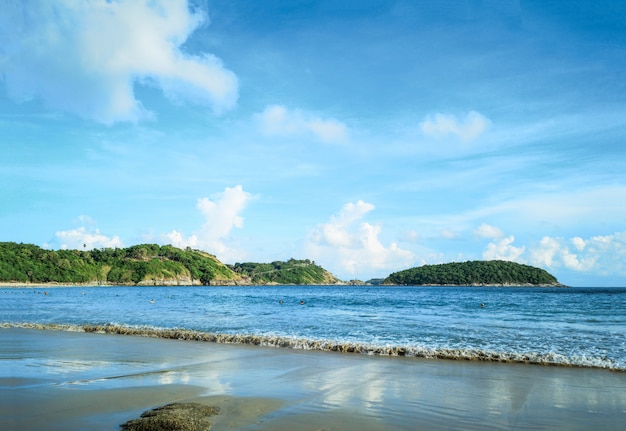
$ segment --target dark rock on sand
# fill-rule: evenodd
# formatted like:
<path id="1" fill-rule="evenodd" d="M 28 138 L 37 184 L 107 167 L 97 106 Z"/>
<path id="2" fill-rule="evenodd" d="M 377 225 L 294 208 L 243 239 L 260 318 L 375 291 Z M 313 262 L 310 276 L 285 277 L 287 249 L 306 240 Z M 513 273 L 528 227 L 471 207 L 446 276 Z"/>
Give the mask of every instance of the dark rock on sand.
<path id="1" fill-rule="evenodd" d="M 174 403 L 143 412 L 140 418 L 131 420 L 122 425 L 121 429 L 125 431 L 207 431 L 211 428 L 210 417 L 220 413 L 218 408 L 197 403 Z"/>

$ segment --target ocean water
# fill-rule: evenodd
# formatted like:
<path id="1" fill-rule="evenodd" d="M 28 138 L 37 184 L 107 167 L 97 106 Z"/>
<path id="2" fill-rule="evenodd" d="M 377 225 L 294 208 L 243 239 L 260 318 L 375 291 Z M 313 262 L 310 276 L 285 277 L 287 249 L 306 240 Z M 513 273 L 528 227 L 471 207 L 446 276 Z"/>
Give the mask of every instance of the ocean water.
<path id="1" fill-rule="evenodd" d="M 34 325 L 71 330 L 83 330 L 84 326 L 98 326 L 97 330 L 132 331 L 142 335 L 198 338 L 224 342 L 255 344 L 304 349 L 351 351 L 369 354 L 511 362 L 605 368 L 626 371 L 626 288 L 434 287 L 323 286 L 135 287 L 0 288 L 0 326 L 26 326 Z"/>

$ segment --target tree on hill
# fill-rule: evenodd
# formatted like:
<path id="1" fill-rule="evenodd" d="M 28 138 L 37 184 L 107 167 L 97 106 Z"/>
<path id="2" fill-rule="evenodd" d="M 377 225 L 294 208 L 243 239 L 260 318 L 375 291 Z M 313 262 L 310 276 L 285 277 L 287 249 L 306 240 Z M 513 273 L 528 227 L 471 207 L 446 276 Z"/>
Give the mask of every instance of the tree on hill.
<path id="1" fill-rule="evenodd" d="M 297 260 L 293 258 L 285 262 L 281 261 L 275 261 L 271 263 L 254 263 L 250 262 L 238 263 L 232 266 L 233 271 L 246 277 L 250 278 L 251 282 L 257 284 L 265 284 L 269 283 L 278 284 L 333 284 L 339 282 L 339 280 L 323 268 L 308 259 L 302 260 Z"/>
<path id="2" fill-rule="evenodd" d="M 457 262 L 434 265 L 426 265 L 397 272 L 389 275 L 385 280 L 385 284 L 414 285 L 537 285 L 559 285 L 556 278 L 543 269 L 507 261 L 493 260 L 491 261 L 477 261 Z"/>
<path id="3" fill-rule="evenodd" d="M 212 255 L 198 250 L 183 250 L 170 246 L 160 246 L 156 244 L 142 244 L 126 248 L 106 248 L 87 251 L 71 250 L 47 250 L 31 244 L 20 244 L 9 242 L 0 242 L 0 281 L 27 283 L 77 283 L 132 284 L 173 281 L 190 278 L 192 282 L 207 284 L 216 281 L 231 281 L 241 278 Z"/>
<path id="4" fill-rule="evenodd" d="M 277 261 L 268 264 L 258 263 L 244 263 L 229 267 L 218 260 L 214 255 L 198 250 L 176 248 L 170 245 L 160 246 L 156 244 L 141 244 L 125 248 L 107 248 L 88 250 L 47 250 L 31 244 L 19 244 L 11 242 L 0 242 L 0 281 L 5 282 L 30 283 L 64 283 L 71 284 L 82 283 L 105 284 L 178 284 L 181 280 L 185 283 L 209 285 L 217 283 L 240 284 L 256 283 L 261 284 L 273 283 L 280 284 L 333 284 L 339 282 L 332 274 L 309 260 L 299 260 L 291 259 L 287 262 Z"/>

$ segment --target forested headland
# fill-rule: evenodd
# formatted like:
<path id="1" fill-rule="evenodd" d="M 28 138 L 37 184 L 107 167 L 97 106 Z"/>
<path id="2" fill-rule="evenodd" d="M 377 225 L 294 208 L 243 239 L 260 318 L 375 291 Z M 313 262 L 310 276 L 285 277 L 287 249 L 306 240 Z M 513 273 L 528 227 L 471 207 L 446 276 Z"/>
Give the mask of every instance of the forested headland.
<path id="1" fill-rule="evenodd" d="M 286 262 L 277 261 L 270 264 L 248 263 L 238 263 L 233 266 L 224 264 L 211 254 L 198 250 L 176 248 L 170 245 L 142 244 L 126 248 L 108 248 L 88 250 L 47 250 L 31 244 L 19 244 L 11 242 L 0 242 L 0 282 L 13 283 L 48 284 L 139 285 L 200 285 L 223 284 L 333 284 L 341 282 L 323 268 L 308 260 L 299 260 L 291 259 Z"/>
<path id="2" fill-rule="evenodd" d="M 308 259 L 302 260 L 291 259 L 285 262 L 283 261 L 275 261 L 271 263 L 254 263 L 250 262 L 242 263 L 237 263 L 231 267 L 236 273 L 249 278 L 253 284 L 336 284 L 342 282 L 326 270 Z"/>
<path id="3" fill-rule="evenodd" d="M 345 283 L 320 266 L 307 259 L 260 263 L 246 262 L 227 265 L 219 261 L 215 256 L 203 251 L 187 248 L 183 250 L 169 245 L 141 244 L 125 248 L 107 248 L 87 250 L 48 250 L 35 245 L 10 242 L 0 242 L 0 283 L 22 284 L 97 285 L 238 285 L 263 284 L 290 285 L 367 284 L 356 280 Z M 473 261 L 421 266 L 393 273 L 384 279 L 371 280 L 372 284 L 397 285 L 492 285 L 513 286 L 522 285 L 545 286 L 561 286 L 556 278 L 543 269 L 506 261 Z"/>
<path id="4" fill-rule="evenodd" d="M 540 286 L 562 286 L 555 277 L 543 269 L 508 261 L 492 260 L 490 261 L 478 261 L 456 262 L 442 264 L 421 266 L 393 273 L 384 280 L 384 284 L 409 285 L 482 285 L 523 286 L 527 285 Z"/>
<path id="5" fill-rule="evenodd" d="M 228 281 L 240 279 L 235 273 L 212 255 L 196 250 L 182 250 L 169 245 L 143 244 L 125 248 L 108 248 L 88 250 L 50 250 L 41 248 L 35 245 L 5 242 L 0 244 L 0 281 L 24 283 L 114 284 L 208 284 L 212 281 Z"/>

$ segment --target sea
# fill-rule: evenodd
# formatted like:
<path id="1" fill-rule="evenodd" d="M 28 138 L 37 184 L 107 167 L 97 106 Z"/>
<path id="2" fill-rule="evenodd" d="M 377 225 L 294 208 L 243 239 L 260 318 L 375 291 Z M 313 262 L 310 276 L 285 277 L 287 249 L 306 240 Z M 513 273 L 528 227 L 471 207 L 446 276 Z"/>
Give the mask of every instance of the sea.
<path id="1" fill-rule="evenodd" d="M 119 333 L 172 338 L 184 338 L 226 343 L 252 344 L 282 348 L 351 352 L 355 354 L 399 356 L 603 368 L 626 372 L 626 288 L 571 287 L 567 288 L 447 286 L 161 286 L 25 287 L 0 288 L 0 327 L 18 327 Z"/>

